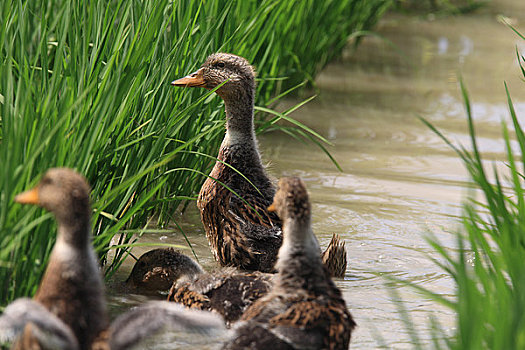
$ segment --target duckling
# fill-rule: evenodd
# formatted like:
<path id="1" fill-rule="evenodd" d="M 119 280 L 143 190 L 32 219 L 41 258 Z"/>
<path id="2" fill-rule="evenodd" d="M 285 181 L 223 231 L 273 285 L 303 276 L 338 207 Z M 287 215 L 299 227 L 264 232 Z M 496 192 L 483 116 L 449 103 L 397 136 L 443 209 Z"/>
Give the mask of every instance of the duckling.
<path id="1" fill-rule="evenodd" d="M 91 223 L 90 188 L 83 176 L 70 169 L 64 168 L 55 168 L 47 171 L 38 185 L 34 188 L 15 197 L 17 203 L 39 205 L 54 214 L 58 224 L 58 236 L 41 283 L 33 299 L 21 298 L 8 305 L 0 317 L 0 342 L 14 341 L 13 349 L 110 349 L 115 350 L 124 349 L 163 328 L 180 329 L 191 331 L 206 332 L 207 328 L 224 329 L 224 323 L 220 317 L 207 313 L 203 314 L 197 310 L 185 310 L 178 306 L 164 301 L 160 301 L 140 307 L 122 316 L 110 327 L 107 314 L 102 277 L 90 239 Z M 195 317 L 206 321 L 199 325 L 192 321 Z"/>
<path id="2" fill-rule="evenodd" d="M 276 266 L 278 272 L 270 292 L 261 298 L 248 308 L 235 328 L 235 336 L 224 345 L 223 349 L 261 349 L 267 347 L 274 349 L 348 349 L 352 331 L 356 325 L 343 299 L 340 291 L 334 284 L 326 267 L 322 263 L 318 244 L 311 227 L 311 209 L 305 185 L 299 178 L 284 178 L 279 181 L 279 187 L 269 211 L 276 212 L 283 221 L 283 231 L 284 241 L 280 249 Z"/>
<path id="3" fill-rule="evenodd" d="M 267 207 L 271 204 L 275 193 L 275 188 L 268 176 L 262 163 L 255 135 L 254 126 L 255 70 L 246 59 L 232 54 L 217 53 L 210 55 L 199 70 L 183 78 L 173 81 L 172 85 L 182 87 L 202 87 L 214 91 L 224 100 L 226 112 L 226 134 L 219 150 L 218 159 L 200 191 L 197 203 L 209 243 L 216 260 L 223 266 L 234 266 L 242 269 L 266 272 L 273 272 L 279 249 L 283 241 L 281 229 L 283 223 L 276 214 L 268 211 Z M 346 261 L 346 250 L 343 246 L 333 251 L 338 255 L 327 255 L 340 262 L 327 266 L 339 266 Z M 333 272 L 341 274 L 341 270 Z"/>
<path id="4" fill-rule="evenodd" d="M 201 268 L 199 264 L 189 257 L 171 248 L 159 248 L 147 252 L 141 256 L 135 264 L 126 282 L 128 286 L 140 291 L 149 293 L 159 291 L 170 291 L 166 300 L 177 302 L 194 309 L 214 311 L 220 314 L 228 326 L 237 321 L 249 305 L 269 291 L 273 275 L 262 273 L 256 271 L 252 272 L 240 271 L 232 267 L 207 273 Z"/>
<path id="5" fill-rule="evenodd" d="M 82 175 L 68 169 L 61 168 L 49 169 L 37 186 L 30 190 L 16 196 L 14 200 L 19 203 L 38 205 L 53 213 L 57 221 L 58 227 L 57 239 L 50 256 L 49 262 L 39 287 L 34 297 L 34 301 L 44 307 L 70 328 L 79 344 L 79 349 L 89 349 L 91 345 L 100 334 L 109 327 L 109 321 L 107 315 L 103 283 L 94 251 L 90 243 L 91 219 L 91 211 L 89 199 L 90 189 Z"/>

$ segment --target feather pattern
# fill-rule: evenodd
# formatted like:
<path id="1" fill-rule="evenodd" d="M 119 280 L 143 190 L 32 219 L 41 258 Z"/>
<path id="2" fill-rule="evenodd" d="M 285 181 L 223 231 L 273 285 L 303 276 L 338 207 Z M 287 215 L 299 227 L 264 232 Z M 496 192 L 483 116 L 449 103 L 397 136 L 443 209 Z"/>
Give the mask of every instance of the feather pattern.
<path id="1" fill-rule="evenodd" d="M 204 310 L 214 311 L 222 315 L 227 325 L 237 321 L 251 304 L 269 291 L 271 287 L 271 283 L 273 275 L 256 272 L 242 272 L 232 268 L 227 269 L 208 274 L 203 274 L 192 281 L 174 285 L 169 293 L 168 300 L 177 302 L 189 307 Z"/>
<path id="2" fill-rule="evenodd" d="M 219 159 L 229 164 L 244 175 L 243 177 L 236 171 L 218 161 L 210 175 L 201 188 L 197 202 L 208 240 L 217 261 L 224 266 L 235 266 L 248 270 L 256 270 L 268 272 L 273 270 L 279 247 L 282 243 L 280 218 L 266 210 L 271 203 L 274 191 L 273 186 L 261 168 L 257 169 L 239 163 L 239 159 L 250 159 L 258 156 L 255 151 L 244 148 L 239 145 L 221 147 Z M 233 189 L 242 199 L 228 189 Z M 245 178 L 251 179 L 251 185 Z"/>

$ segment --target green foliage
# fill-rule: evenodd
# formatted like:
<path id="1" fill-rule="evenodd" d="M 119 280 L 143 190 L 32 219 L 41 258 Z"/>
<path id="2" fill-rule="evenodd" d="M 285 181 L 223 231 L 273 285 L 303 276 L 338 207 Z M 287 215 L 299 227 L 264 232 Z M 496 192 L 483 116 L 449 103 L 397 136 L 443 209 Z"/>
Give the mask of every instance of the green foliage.
<path id="1" fill-rule="evenodd" d="M 108 271 L 113 271 L 126 252 L 118 249 L 115 260 L 106 262 L 110 239 L 126 228 L 118 243 L 125 245 L 130 242 L 132 233 L 137 233 L 148 224 L 158 225 L 167 222 L 173 212 L 196 194 L 213 161 L 207 154 L 215 155 L 223 133 L 222 101 L 202 90 L 175 89 L 169 86 L 170 82 L 195 70 L 210 53 L 220 51 L 232 52 L 247 57 L 261 71 L 258 89 L 258 132 L 274 127 L 288 113 L 267 113 L 275 101 L 272 97 L 304 80 L 312 79 L 325 64 L 341 51 L 351 33 L 369 29 L 390 4 L 389 0 L 296 1 L 245 0 L 167 1 L 114 0 L 110 1 L 10 0 L 0 3 L 0 162 L 3 170 L 0 174 L 0 306 L 21 295 L 32 295 L 36 289 L 55 238 L 55 227 L 50 215 L 37 208 L 28 208 L 12 203 L 14 195 L 32 186 L 48 167 L 70 166 L 85 174 L 92 186 L 94 241 L 97 250 Z M 321 142 L 313 132 L 299 125 L 294 135 Z"/>
<path id="2" fill-rule="evenodd" d="M 483 200 L 470 199 L 465 205 L 463 219 L 463 232 L 457 235 L 457 252 L 446 250 L 440 245 L 437 237 L 429 237 L 429 242 L 441 259 L 435 261 L 454 281 L 456 285 L 455 300 L 449 300 L 441 295 L 406 281 L 399 281 L 418 290 L 428 297 L 453 310 L 457 316 L 456 333 L 448 340 L 438 323 L 434 320 L 434 349 L 525 349 L 525 263 L 525 204 L 524 193 L 525 135 L 516 115 L 509 91 L 506 90 L 515 140 L 514 145 L 507 125 L 502 123 L 503 140 L 506 146 L 506 172 L 498 171 L 495 165 L 491 170 L 483 159 L 479 151 L 469 98 L 463 83 L 461 86 L 467 114 L 472 150 L 453 145 L 447 138 L 426 121 L 425 123 L 451 147 L 455 150 L 465 165 L 474 183 L 483 195 Z M 414 328 L 411 319 L 406 319 L 405 323 L 410 330 Z M 422 348 L 421 343 L 416 338 L 415 347 Z M 523 58 L 518 55 L 521 64 Z"/>
<path id="3" fill-rule="evenodd" d="M 523 169 L 525 158 L 525 136 L 517 119 L 508 90 L 507 95 L 515 133 L 520 146 L 517 152 L 511 148 L 511 142 L 507 126 L 503 124 L 503 138 L 506 144 L 507 156 L 508 176 L 503 176 L 494 168 L 492 172 L 488 173 L 478 150 L 474 125 L 467 93 L 463 87 L 464 98 L 466 103 L 472 147 L 472 151 L 454 146 L 442 135 L 434 129 L 442 138 L 454 148 L 463 161 L 474 182 L 483 193 L 484 201 L 480 202 L 472 200 L 466 204 L 463 221 L 464 233 L 458 235 L 459 255 L 454 254 L 441 248 L 435 238 L 430 240 L 431 244 L 448 263 L 442 266 L 448 271 L 456 283 L 457 299 L 453 301 L 446 301 L 435 294 L 431 296 L 452 308 L 457 314 L 457 333 L 447 347 L 454 349 L 523 349 L 525 345 L 525 316 L 522 311 L 525 304 L 525 216 Z"/>

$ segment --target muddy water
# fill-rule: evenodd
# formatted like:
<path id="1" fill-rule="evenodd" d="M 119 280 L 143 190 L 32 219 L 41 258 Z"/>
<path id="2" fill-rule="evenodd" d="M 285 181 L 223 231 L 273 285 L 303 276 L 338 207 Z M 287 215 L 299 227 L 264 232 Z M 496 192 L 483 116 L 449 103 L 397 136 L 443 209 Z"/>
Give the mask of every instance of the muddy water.
<path id="1" fill-rule="evenodd" d="M 504 145 L 500 138 L 500 121 L 509 119 L 503 82 L 508 84 L 519 115 L 525 118 L 525 95 L 515 54 L 515 45 L 523 51 L 525 44 L 497 19 L 497 14 L 504 14 L 525 32 L 525 2 L 495 1 L 487 8 L 475 14 L 453 18 L 418 18 L 414 16 L 388 15 L 379 25 L 378 32 L 382 38 L 367 37 L 356 52 L 348 50 L 340 61 L 332 64 L 317 79 L 319 97 L 297 112 L 293 116 L 327 137 L 334 145 L 330 151 L 344 170 L 340 173 L 321 151 L 280 134 L 267 134 L 260 138 L 261 148 L 274 176 L 299 175 L 306 181 L 314 206 L 314 229 L 324 247 L 333 232 L 341 233 L 346 242 L 349 255 L 349 265 L 346 278 L 337 281 L 358 324 L 352 342 L 353 349 L 374 349 L 382 344 L 387 348 L 411 348 L 412 341 L 382 274 L 387 274 L 406 279 L 448 296 L 455 291 L 451 279 L 427 257 L 437 257 L 424 239 L 430 233 L 438 237 L 446 249 L 454 250 L 454 234 L 460 227 L 461 204 L 470 186 L 468 176 L 456 155 L 419 120 L 418 116 L 427 119 L 454 141 L 468 145 L 465 114 L 458 84 L 458 74 L 462 75 L 471 97 L 481 149 L 490 160 L 504 160 Z M 436 317 L 449 335 L 454 332 L 454 314 L 407 288 L 401 287 L 394 290 L 401 296 L 423 342 L 429 342 L 430 316 Z M 206 267 L 214 266 L 195 208 L 179 219 L 194 245 L 201 263 Z M 185 244 L 180 233 L 169 231 L 147 235 L 146 241 Z M 144 299 L 116 294 L 111 301 L 113 305 L 135 303 Z"/>

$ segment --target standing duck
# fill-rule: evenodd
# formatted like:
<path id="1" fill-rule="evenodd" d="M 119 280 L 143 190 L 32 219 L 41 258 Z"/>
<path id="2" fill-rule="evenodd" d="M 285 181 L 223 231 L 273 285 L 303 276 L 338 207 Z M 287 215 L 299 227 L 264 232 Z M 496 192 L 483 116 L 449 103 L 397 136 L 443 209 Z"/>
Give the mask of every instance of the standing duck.
<path id="1" fill-rule="evenodd" d="M 66 349 L 70 350 L 107 349 L 117 350 L 125 349 L 167 326 L 171 329 L 205 332 L 211 325 L 214 330 L 224 328 L 222 320 L 215 315 L 184 309 L 172 303 L 156 301 L 135 309 L 121 316 L 110 327 L 107 316 L 102 277 L 94 251 L 90 241 L 91 221 L 90 191 L 89 186 L 83 176 L 70 169 L 64 168 L 55 168 L 47 171 L 38 186 L 15 197 L 17 203 L 39 205 L 54 214 L 58 225 L 58 236 L 41 283 L 33 299 L 21 298 L 8 305 L 0 317 L 0 343 L 15 340 L 13 349 Z"/>
<path id="2" fill-rule="evenodd" d="M 217 261 L 224 266 L 234 266 L 247 270 L 273 272 L 278 251 L 283 241 L 281 231 L 282 222 L 277 215 L 267 210 L 273 199 L 275 188 L 265 171 L 258 148 L 254 126 L 255 71 L 246 59 L 232 54 L 218 53 L 210 55 L 200 69 L 186 77 L 173 81 L 172 85 L 182 87 L 202 87 L 216 92 L 224 101 L 226 112 L 226 134 L 220 148 L 217 161 L 210 175 L 203 184 L 198 197 L 197 204 L 210 246 Z M 340 249 L 333 248 L 338 255 L 328 254 L 339 262 L 327 266 L 340 266 L 345 262 L 344 268 L 331 272 L 338 277 L 344 275 L 346 264 L 346 253 L 344 246 Z"/>
<path id="3" fill-rule="evenodd" d="M 201 268 L 199 264 L 189 257 L 171 248 L 159 248 L 144 253 L 136 262 L 126 282 L 127 286 L 137 291 L 148 293 L 169 290 L 168 300 L 180 303 L 187 307 L 201 310 L 214 311 L 220 314 L 228 325 L 238 320 L 247 308 L 256 300 L 270 291 L 273 275 L 255 271 L 251 272 L 240 271 L 232 267 L 207 273 Z"/>
<path id="4" fill-rule="evenodd" d="M 279 189 L 269 210 L 277 213 L 283 221 L 283 229 L 284 241 L 280 249 L 276 267 L 278 271 L 272 288 L 269 293 L 258 300 L 246 311 L 235 329 L 235 336 L 224 345 L 224 349 L 261 349 L 265 348 L 280 349 L 348 349 L 352 330 L 356 325 L 344 302 L 340 291 L 334 284 L 326 267 L 322 263 L 318 244 L 311 227 L 310 203 L 304 183 L 298 178 L 284 178 L 279 181 Z"/>

